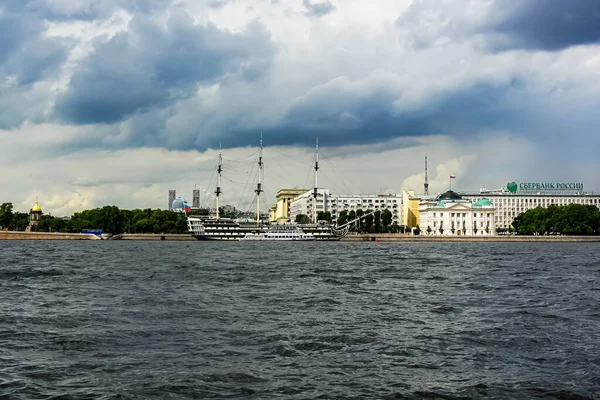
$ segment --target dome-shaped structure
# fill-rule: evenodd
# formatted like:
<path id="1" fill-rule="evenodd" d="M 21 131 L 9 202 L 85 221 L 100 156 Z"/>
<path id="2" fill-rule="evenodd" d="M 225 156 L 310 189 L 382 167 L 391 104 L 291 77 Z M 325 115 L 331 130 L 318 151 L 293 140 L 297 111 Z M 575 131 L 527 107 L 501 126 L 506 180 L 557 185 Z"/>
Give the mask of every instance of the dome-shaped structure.
<path id="1" fill-rule="evenodd" d="M 172 202 L 171 209 L 175 211 L 175 210 L 179 211 L 180 210 L 185 210 L 186 208 L 187 202 L 184 198 L 178 197 Z"/>
<path id="2" fill-rule="evenodd" d="M 481 198 L 483 199 L 479 199 L 477 202 L 473 203 L 473 206 L 478 207 L 488 207 L 492 206 L 492 203 L 489 199 L 485 198 Z"/>
<path id="3" fill-rule="evenodd" d="M 36 201 L 35 205 L 31 208 L 31 212 L 42 213 L 42 210 L 37 201 Z"/>
<path id="4" fill-rule="evenodd" d="M 460 200 L 463 198 L 459 194 L 451 190 L 448 191 L 443 193 L 439 195 L 436 199 L 437 201 L 444 200 Z"/>

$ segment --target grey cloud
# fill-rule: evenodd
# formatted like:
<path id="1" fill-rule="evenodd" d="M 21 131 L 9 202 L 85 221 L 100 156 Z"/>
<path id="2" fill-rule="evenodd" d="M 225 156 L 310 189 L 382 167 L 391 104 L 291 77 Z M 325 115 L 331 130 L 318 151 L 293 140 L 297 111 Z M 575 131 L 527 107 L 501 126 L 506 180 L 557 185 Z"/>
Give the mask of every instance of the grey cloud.
<path id="1" fill-rule="evenodd" d="M 195 25 L 193 19 L 182 10 L 172 10 L 166 28 L 162 28 L 157 22 L 143 15 L 137 16 L 132 20 L 128 30 L 120 33 L 108 41 L 96 45 L 95 50 L 75 72 L 68 90 L 57 102 L 56 115 L 62 120 L 77 124 L 98 123 L 110 123 L 123 120 L 133 114 L 146 111 L 153 107 L 163 108 L 193 94 L 198 83 L 211 83 L 228 76 L 256 74 L 256 62 L 265 68 L 274 52 L 268 32 L 258 23 L 251 24 L 244 34 L 233 34 L 210 25 L 204 26 Z"/>
<path id="2" fill-rule="evenodd" d="M 472 40 L 479 46 L 493 52 L 515 49 L 524 49 L 554 51 L 578 45 L 600 43 L 600 0 L 580 0 L 576 1 L 560 0 L 529 0 L 509 1 L 495 0 L 488 2 L 467 2 L 459 1 L 441 2 L 430 0 L 420 0 L 413 3 L 396 21 L 396 25 L 406 30 L 404 37 L 416 48 L 425 48 Z"/>
<path id="3" fill-rule="evenodd" d="M 307 10 L 307 15 L 314 16 L 318 17 L 326 15 L 332 12 L 336 9 L 335 5 L 328 0 L 321 2 L 313 2 L 313 0 L 303 0 L 303 3 Z"/>
<path id="4" fill-rule="evenodd" d="M 522 0 L 517 2 L 496 1 L 492 10 L 492 20 L 489 30 L 504 36 L 492 44 L 496 49 L 515 48 L 550 50 L 558 50 L 572 46 L 596 43 L 600 42 L 600 0 L 579 0 L 575 1 L 559 0 Z"/>

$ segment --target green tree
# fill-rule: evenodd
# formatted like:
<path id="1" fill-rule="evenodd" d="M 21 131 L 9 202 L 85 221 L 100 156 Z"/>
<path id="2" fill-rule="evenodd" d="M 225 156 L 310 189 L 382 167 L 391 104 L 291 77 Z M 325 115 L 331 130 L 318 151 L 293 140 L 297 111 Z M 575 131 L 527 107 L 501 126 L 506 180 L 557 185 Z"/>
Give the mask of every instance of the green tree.
<path id="1" fill-rule="evenodd" d="M 5 203 L 0 204 L 0 227 L 5 228 L 9 228 L 11 221 L 12 223 L 13 215 L 13 204 L 9 202 Z"/>
<path id="2" fill-rule="evenodd" d="M 361 233 L 360 232 L 362 231 L 362 227 L 363 223 L 361 219 L 359 219 L 359 220 L 355 222 L 353 231 Z M 356 214 L 355 218 L 363 218 L 361 217 L 365 214 L 364 213 L 362 209 L 358 209 L 356 212 Z"/>
<path id="3" fill-rule="evenodd" d="M 451 221 L 451 229 L 450 229 L 452 234 L 456 233 L 455 232 L 455 225 L 454 221 Z"/>
<path id="4" fill-rule="evenodd" d="M 307 224 L 311 222 L 311 218 L 304 214 L 298 214 L 297 216 L 296 214 L 295 222 L 301 224 Z"/>
<path id="5" fill-rule="evenodd" d="M 365 218 L 364 219 L 363 231 L 367 233 L 372 233 L 374 232 L 374 228 L 373 221 L 374 223 L 374 218 L 373 214 L 370 214 L 372 210 L 367 210 L 366 214 L 367 214 Z"/>
<path id="6" fill-rule="evenodd" d="M 11 230 L 18 231 L 24 231 L 29 224 L 29 214 L 17 212 L 13 214 L 13 217 L 9 226 L 10 231 Z"/>
<path id="7" fill-rule="evenodd" d="M 390 228 L 389 228 L 392 224 L 393 219 L 393 215 L 391 211 L 388 209 L 386 209 L 382 211 L 381 216 L 381 222 L 383 227 L 383 231 L 386 232 L 390 231 Z"/>
<path id="8" fill-rule="evenodd" d="M 432 230 L 431 226 L 428 225 L 427 229 L 426 230 L 429 236 L 431 234 Z"/>
<path id="9" fill-rule="evenodd" d="M 388 229 L 389 233 L 399 233 L 400 231 L 400 225 L 399 227 L 396 223 L 392 223 L 394 224 L 390 225 Z"/>
<path id="10" fill-rule="evenodd" d="M 413 231 L 414 235 L 420 235 L 421 231 L 420 226 L 417 224 L 416 228 Z"/>
<path id="11" fill-rule="evenodd" d="M 320 221 L 326 221 L 331 222 L 332 219 L 331 214 L 329 211 L 325 212 L 321 211 L 319 211 L 317 215 L 317 220 Z"/>
<path id="12" fill-rule="evenodd" d="M 344 211 L 341 211 L 337 220 L 337 225 L 340 226 L 346 224 L 348 221 L 348 213 L 346 210 L 342 210 Z"/>
<path id="13" fill-rule="evenodd" d="M 381 212 L 379 210 L 375 212 L 373 216 L 373 231 L 374 233 L 378 233 L 382 232 L 381 216 Z"/>
<path id="14" fill-rule="evenodd" d="M 439 229 L 438 229 L 441 235 L 443 235 L 444 230 L 443 227 L 443 221 L 440 221 L 440 225 Z"/>

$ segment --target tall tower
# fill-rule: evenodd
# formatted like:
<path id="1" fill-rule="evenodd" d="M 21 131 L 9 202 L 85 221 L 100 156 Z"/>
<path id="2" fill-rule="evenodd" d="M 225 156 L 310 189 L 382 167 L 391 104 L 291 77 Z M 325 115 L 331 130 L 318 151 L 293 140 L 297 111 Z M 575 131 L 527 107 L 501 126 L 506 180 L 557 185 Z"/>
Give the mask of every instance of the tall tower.
<path id="1" fill-rule="evenodd" d="M 166 209 L 171 210 L 172 210 L 172 206 L 173 202 L 176 198 L 176 190 L 169 190 L 168 208 Z"/>
<path id="2" fill-rule="evenodd" d="M 425 156 L 425 169 L 424 188 L 424 196 L 428 196 L 429 192 L 428 173 L 427 156 Z"/>
<path id="3" fill-rule="evenodd" d="M 200 190 L 196 189 L 194 189 L 193 192 L 193 196 L 192 207 L 196 209 L 200 208 Z"/>

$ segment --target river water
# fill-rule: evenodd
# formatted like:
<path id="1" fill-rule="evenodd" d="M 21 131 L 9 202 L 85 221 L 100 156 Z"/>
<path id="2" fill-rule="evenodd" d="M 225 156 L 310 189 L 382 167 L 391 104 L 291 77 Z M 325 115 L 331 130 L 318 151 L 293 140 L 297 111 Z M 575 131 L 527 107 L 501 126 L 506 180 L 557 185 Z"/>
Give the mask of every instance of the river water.
<path id="1" fill-rule="evenodd" d="M 571 399 L 600 398 L 600 245 L 589 243 L 261 243 L 90 241 L 86 242 L 0 242 L 0 399 L 141 399 L 248 398 L 258 399 L 369 398 L 409 399 L 429 398 L 542 398 Z"/>

